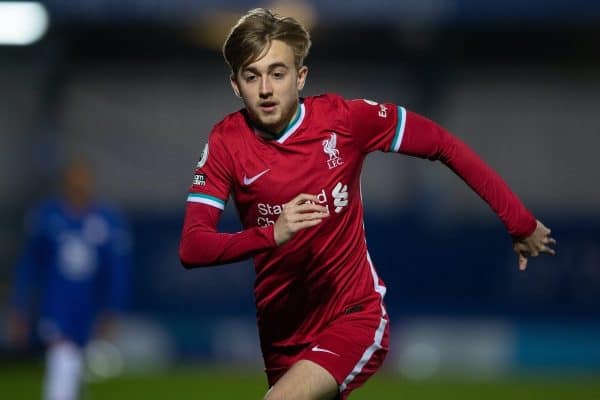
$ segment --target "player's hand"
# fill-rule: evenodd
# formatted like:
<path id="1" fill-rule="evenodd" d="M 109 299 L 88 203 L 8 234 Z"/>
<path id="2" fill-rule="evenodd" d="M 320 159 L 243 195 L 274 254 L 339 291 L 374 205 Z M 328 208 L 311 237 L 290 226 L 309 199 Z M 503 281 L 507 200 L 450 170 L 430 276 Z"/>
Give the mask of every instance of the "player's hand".
<path id="1" fill-rule="evenodd" d="M 104 312 L 98 319 L 94 328 L 94 337 L 101 339 L 108 340 L 113 339 L 116 334 L 118 330 L 118 320 L 117 316 L 109 312 Z"/>
<path id="2" fill-rule="evenodd" d="M 283 209 L 274 226 L 274 237 L 277 245 L 282 245 L 288 241 L 299 231 L 319 224 L 323 219 L 329 215 L 327 207 L 317 204 L 317 196 L 309 194 L 300 194 L 292 200 L 284 205 Z"/>
<path id="3" fill-rule="evenodd" d="M 535 257 L 543 253 L 554 255 L 556 251 L 550 247 L 556 245 L 556 240 L 550 236 L 551 231 L 538 220 L 536 228 L 530 236 L 520 239 L 513 238 L 513 248 L 518 257 L 519 268 L 522 272 L 526 269 L 528 260 L 527 257 Z"/>

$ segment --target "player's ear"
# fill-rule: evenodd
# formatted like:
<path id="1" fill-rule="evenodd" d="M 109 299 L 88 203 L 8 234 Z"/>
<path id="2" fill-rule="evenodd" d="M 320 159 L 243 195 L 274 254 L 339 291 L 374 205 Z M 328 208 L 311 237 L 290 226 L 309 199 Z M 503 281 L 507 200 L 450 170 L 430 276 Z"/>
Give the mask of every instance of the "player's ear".
<path id="1" fill-rule="evenodd" d="M 235 75 L 232 73 L 230 76 L 230 83 L 234 92 L 236 96 L 241 98 L 241 96 L 239 88 Z"/>
<path id="2" fill-rule="evenodd" d="M 297 82 L 297 87 L 300 92 L 303 88 L 305 84 L 306 79 L 308 72 L 308 67 L 306 66 L 301 66 L 298 71 Z"/>

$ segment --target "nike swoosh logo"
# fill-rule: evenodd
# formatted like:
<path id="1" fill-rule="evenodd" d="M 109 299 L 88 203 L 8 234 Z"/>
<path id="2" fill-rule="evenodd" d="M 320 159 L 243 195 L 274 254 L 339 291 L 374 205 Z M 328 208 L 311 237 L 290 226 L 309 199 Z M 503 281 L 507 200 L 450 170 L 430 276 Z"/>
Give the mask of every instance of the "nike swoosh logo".
<path id="1" fill-rule="evenodd" d="M 310 350 L 317 352 L 323 352 L 331 354 L 339 357 L 340 355 L 332 351 L 325 349 L 322 348 L 317 345 L 316 345 Z"/>
<path id="2" fill-rule="evenodd" d="M 256 181 L 258 179 L 263 175 L 270 171 L 270 169 L 266 169 L 268 170 L 263 171 L 260 173 L 250 178 L 249 178 L 245 175 L 244 174 L 243 180 L 243 184 L 245 185 L 249 185 Z"/>

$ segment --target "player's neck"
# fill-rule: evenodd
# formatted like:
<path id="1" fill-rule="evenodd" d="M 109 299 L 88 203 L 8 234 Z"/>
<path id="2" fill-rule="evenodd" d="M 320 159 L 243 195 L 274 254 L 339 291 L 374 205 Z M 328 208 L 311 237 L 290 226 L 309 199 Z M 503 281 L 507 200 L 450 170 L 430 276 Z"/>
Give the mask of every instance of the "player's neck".
<path id="1" fill-rule="evenodd" d="M 270 130 L 264 127 L 257 125 L 258 129 L 258 134 L 262 137 L 268 140 L 277 140 L 289 130 L 291 126 L 292 126 L 297 122 L 300 117 L 301 113 L 300 100 L 296 104 L 295 111 L 290 116 L 287 120 L 287 122 L 284 127 L 276 132 Z"/>
<path id="2" fill-rule="evenodd" d="M 85 215 L 89 210 L 91 206 L 92 200 L 89 195 L 74 193 L 66 193 L 64 199 L 64 206 L 69 213 L 75 216 Z"/>

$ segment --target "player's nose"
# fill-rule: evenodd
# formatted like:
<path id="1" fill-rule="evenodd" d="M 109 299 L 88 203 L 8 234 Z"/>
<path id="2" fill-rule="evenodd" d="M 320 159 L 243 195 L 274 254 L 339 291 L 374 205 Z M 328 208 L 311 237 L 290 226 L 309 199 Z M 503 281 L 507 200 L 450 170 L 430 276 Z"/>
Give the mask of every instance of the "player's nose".
<path id="1" fill-rule="evenodd" d="M 272 86 L 270 81 L 267 77 L 267 79 L 262 79 L 259 88 L 259 94 L 262 98 L 269 97 L 272 93 Z"/>

